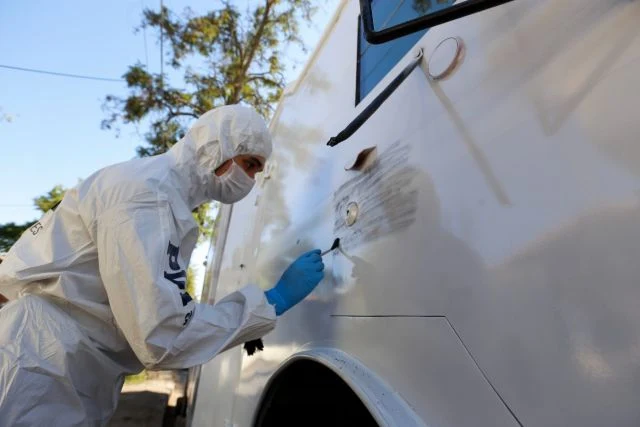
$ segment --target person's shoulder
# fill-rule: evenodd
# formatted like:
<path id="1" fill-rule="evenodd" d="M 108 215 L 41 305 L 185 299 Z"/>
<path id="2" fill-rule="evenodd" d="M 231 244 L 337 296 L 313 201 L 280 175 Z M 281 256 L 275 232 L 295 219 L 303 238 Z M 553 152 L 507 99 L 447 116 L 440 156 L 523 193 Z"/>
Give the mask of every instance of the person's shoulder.
<path id="1" fill-rule="evenodd" d="M 168 198 L 163 183 L 167 171 L 160 162 L 151 162 L 146 159 L 134 159 L 129 161 L 108 166 L 98 171 L 81 184 L 79 191 L 81 199 L 94 205 L 96 214 L 114 207 L 135 204 L 156 202 L 161 203 Z"/>

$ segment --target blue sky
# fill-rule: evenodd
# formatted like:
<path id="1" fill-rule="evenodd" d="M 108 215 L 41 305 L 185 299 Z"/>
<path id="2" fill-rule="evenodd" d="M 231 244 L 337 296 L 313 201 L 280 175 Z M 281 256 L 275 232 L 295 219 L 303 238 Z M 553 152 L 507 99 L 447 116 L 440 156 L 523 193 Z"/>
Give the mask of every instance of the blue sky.
<path id="1" fill-rule="evenodd" d="M 13 116 L 12 122 L 0 121 L 0 223 L 12 222 L 21 223 L 38 218 L 40 214 L 33 206 L 33 198 L 45 193 L 58 184 L 70 187 L 100 168 L 135 157 L 135 148 L 143 143 L 144 128 L 126 127 L 118 139 L 113 132 L 100 130 L 101 120 L 106 117 L 101 105 L 106 94 L 127 95 L 125 83 L 75 79 L 23 72 L 0 68 L 0 118 L 4 113 Z M 0 64 L 59 72 L 113 78 L 121 77 L 129 66 L 138 62 L 147 63 L 152 73 L 160 70 L 158 35 L 150 31 L 145 33 L 133 31 L 140 24 L 143 7 L 159 8 L 160 1 L 138 0 L 116 0 L 108 2 L 69 0 L 54 2 L 43 0 L 26 0 L 22 1 L 0 0 Z M 306 54 L 298 49 L 291 49 L 287 54 L 290 70 L 287 76 L 290 82 L 295 79 L 312 51 L 340 0 L 325 0 L 320 2 L 312 24 L 304 24 L 301 35 L 310 51 Z M 182 11 L 187 5 L 198 13 L 219 6 L 219 2 L 208 0 L 164 0 L 164 5 L 175 11 Z M 192 265 L 196 266 L 197 282 L 201 282 L 204 268 L 198 268 L 206 258 L 208 243 L 198 246 L 192 257 Z M 237 2 L 242 11 L 251 0 L 242 0 Z"/>
<path id="2" fill-rule="evenodd" d="M 37 218 L 39 214 L 33 207 L 32 199 L 59 184 L 69 187 L 101 167 L 135 157 L 135 148 L 142 143 L 141 135 L 146 129 L 125 128 L 119 139 L 113 132 L 100 130 L 100 122 L 106 116 L 100 107 L 106 94 L 125 95 L 126 89 L 124 83 L 74 79 L 0 69 L 0 112 L 15 116 L 11 123 L 0 121 L 0 223 L 11 221 L 22 222 Z M 117 0 L 106 2 L 71 0 L 56 2 L 41 0 L 9 1 L 0 0 L 0 64 L 119 79 L 130 64 L 148 61 L 150 71 L 159 71 L 159 47 L 156 34 L 148 30 L 146 54 L 144 32 L 133 33 L 139 24 L 143 7 L 159 8 L 159 1 L 139 0 Z M 313 23 L 303 29 L 303 36 L 309 48 L 313 48 L 337 5 L 338 0 L 327 0 L 320 6 Z M 180 11 L 186 6 L 201 12 L 220 3 L 209 0 L 182 1 L 164 0 L 165 6 Z M 292 61 L 304 63 L 306 55 L 296 49 L 288 54 Z M 299 71 L 299 67 L 288 74 L 292 81 Z M 247 0 L 238 2 L 243 11 Z"/>

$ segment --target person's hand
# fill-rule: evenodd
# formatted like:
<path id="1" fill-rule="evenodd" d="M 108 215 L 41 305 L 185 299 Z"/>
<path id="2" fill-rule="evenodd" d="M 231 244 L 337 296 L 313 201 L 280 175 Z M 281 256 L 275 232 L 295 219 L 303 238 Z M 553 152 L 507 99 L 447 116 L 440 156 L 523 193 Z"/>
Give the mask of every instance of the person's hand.
<path id="1" fill-rule="evenodd" d="M 309 295 L 324 277 L 324 265 L 322 259 L 320 250 L 313 250 L 302 255 L 288 267 L 276 285 L 271 289 L 265 292 L 268 302 L 275 306 L 276 315 L 281 315 Z"/>

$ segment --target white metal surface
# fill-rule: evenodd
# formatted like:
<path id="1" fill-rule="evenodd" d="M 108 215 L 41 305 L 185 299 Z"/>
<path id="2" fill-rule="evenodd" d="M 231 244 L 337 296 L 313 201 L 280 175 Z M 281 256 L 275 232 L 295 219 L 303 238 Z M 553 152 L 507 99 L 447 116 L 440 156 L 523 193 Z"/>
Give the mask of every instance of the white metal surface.
<path id="1" fill-rule="evenodd" d="M 327 256 L 327 278 L 309 299 L 280 319 L 276 331 L 265 338 L 265 353 L 241 360 L 233 403 L 233 423 L 239 426 L 249 423 L 267 380 L 288 357 L 306 348 L 336 348 L 361 361 L 404 399 L 429 426 L 508 425 L 511 415 L 525 426 L 635 426 L 640 424 L 640 197 L 640 2 L 623 0 L 520 0 L 431 29 L 418 44 L 428 54 L 446 37 L 461 37 L 466 47 L 464 60 L 448 79 L 432 83 L 417 69 L 353 137 L 332 149 L 324 144 L 362 110 L 405 65 L 411 53 L 355 108 L 357 1 L 348 1 L 303 76 L 283 100 L 273 124 L 276 167 L 252 200 L 235 207 L 229 234 L 233 248 L 219 278 L 220 285 L 250 280 L 268 288 L 296 255 L 312 247 L 329 248 L 335 236 L 342 238 L 343 250 Z M 367 172 L 345 170 L 363 149 L 376 146 L 378 165 Z M 445 319 L 459 336 L 458 347 L 444 335 L 436 340 L 423 319 Z M 200 394 L 195 411 L 207 411 L 207 399 L 216 399 L 219 377 L 204 371 L 200 381 L 211 383 L 205 402 Z M 358 222 L 345 227 L 341 205 L 358 202 Z M 438 365 L 454 374 L 437 377 Z M 452 365 L 439 365 L 447 354 Z M 387 331 L 382 339 L 371 332 Z"/>
<path id="2" fill-rule="evenodd" d="M 239 426 L 250 426 L 256 401 L 272 366 L 282 363 L 282 356 L 295 349 L 294 359 L 310 357 L 331 368 L 360 396 L 381 426 L 405 427 L 426 425 L 430 427 L 441 426 L 514 426 L 518 425 L 470 357 L 446 319 L 442 317 L 411 318 L 337 317 L 323 325 L 325 339 L 294 348 L 270 339 L 264 353 L 245 358 L 237 394 L 243 397 L 235 401 L 234 422 Z M 287 339 L 301 344 L 310 338 L 305 327 L 287 330 Z M 295 322 L 313 321 L 301 312 Z M 398 375 L 409 367 L 413 367 L 410 375 Z M 340 353 L 332 353 L 331 349 L 341 349 Z"/>

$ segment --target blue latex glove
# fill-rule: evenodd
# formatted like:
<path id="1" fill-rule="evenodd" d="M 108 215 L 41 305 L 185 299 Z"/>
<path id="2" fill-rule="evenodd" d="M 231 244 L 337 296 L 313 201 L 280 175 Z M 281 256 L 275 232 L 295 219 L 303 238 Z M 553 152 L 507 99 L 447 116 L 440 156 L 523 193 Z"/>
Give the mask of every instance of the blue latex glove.
<path id="1" fill-rule="evenodd" d="M 320 250 L 313 250 L 302 255 L 288 267 L 276 285 L 271 289 L 265 292 L 266 297 L 269 303 L 275 306 L 276 315 L 281 315 L 309 295 L 324 277 L 324 265 L 322 259 Z"/>

